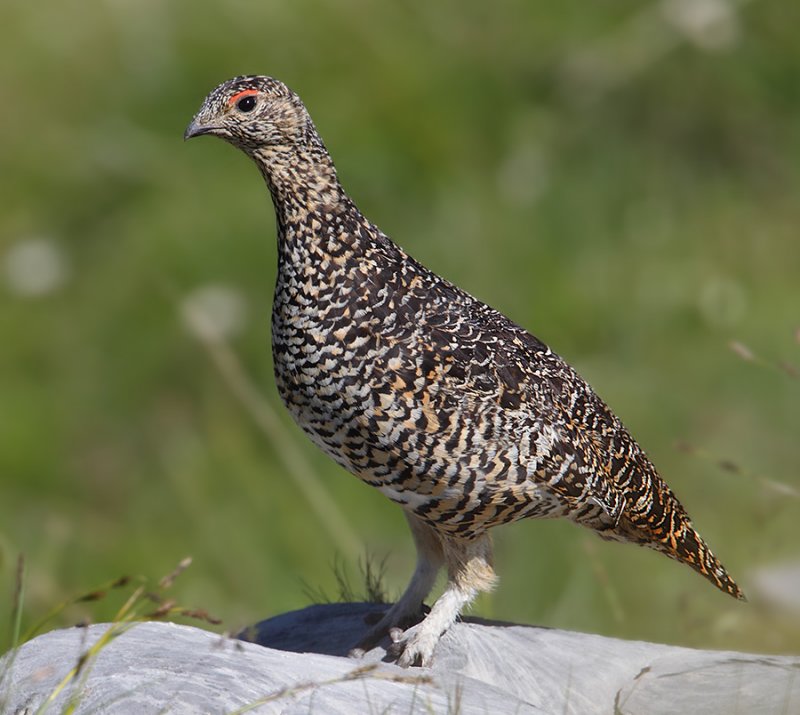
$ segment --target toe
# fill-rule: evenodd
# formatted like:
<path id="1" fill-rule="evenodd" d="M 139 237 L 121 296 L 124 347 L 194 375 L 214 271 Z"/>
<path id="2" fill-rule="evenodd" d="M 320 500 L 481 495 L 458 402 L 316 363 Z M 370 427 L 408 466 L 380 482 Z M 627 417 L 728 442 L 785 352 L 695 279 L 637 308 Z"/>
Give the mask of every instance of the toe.
<path id="1" fill-rule="evenodd" d="M 401 628 L 397 627 L 392 627 L 394 628 L 389 629 L 389 636 L 392 643 L 396 643 L 400 642 L 403 638 L 404 632 Z"/>

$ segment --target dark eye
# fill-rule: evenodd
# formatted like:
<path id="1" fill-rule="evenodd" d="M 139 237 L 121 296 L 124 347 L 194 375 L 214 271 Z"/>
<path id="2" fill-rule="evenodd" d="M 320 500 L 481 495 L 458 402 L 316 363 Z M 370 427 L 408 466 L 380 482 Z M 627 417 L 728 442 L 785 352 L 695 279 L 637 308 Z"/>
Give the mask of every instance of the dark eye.
<path id="1" fill-rule="evenodd" d="M 237 102 L 236 101 L 236 106 L 238 110 L 244 113 L 248 113 L 252 111 L 255 107 L 257 102 L 255 96 L 250 95 L 242 98 Z"/>

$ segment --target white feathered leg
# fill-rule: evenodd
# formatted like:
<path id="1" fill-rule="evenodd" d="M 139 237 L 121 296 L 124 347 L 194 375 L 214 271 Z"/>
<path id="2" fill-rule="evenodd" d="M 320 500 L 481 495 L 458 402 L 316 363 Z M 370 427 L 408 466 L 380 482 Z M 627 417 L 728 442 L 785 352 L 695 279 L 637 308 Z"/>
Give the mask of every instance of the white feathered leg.
<path id="1" fill-rule="evenodd" d="M 385 636 L 392 630 L 404 626 L 420 617 L 423 601 L 432 589 L 439 571 L 444 563 L 444 556 L 439 538 L 432 528 L 410 513 L 405 514 L 412 532 L 417 552 L 417 563 L 410 583 L 401 597 L 368 632 L 355 648 L 349 652 L 352 657 L 358 657 L 375 646 Z"/>
<path id="2" fill-rule="evenodd" d="M 445 590 L 422 622 L 404 632 L 394 629 L 390 633 L 394 642 L 388 652 L 397 657 L 397 664 L 406 667 L 413 665 L 427 666 L 431 661 L 434 650 L 441 637 L 479 592 L 491 590 L 496 582 L 496 576 L 492 567 L 492 551 L 490 537 L 486 535 L 470 541 L 460 541 L 440 536 L 444 557 L 448 572 L 448 583 Z"/>

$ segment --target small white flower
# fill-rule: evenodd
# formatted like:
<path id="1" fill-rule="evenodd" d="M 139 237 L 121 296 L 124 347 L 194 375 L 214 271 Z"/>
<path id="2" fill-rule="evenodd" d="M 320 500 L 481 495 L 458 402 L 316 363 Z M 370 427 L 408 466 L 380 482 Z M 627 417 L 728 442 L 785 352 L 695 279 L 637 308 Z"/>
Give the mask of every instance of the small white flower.
<path id="1" fill-rule="evenodd" d="M 10 291 L 15 295 L 26 298 L 40 297 L 56 291 L 66 282 L 69 272 L 68 264 L 65 254 L 54 240 L 42 237 L 22 239 L 10 247 L 6 254 L 3 265 L 4 277 Z"/>
<path id="2" fill-rule="evenodd" d="M 247 305 L 241 291 L 231 286 L 219 284 L 210 284 L 193 289 L 181 301 L 180 310 L 184 325 L 197 336 L 209 340 L 221 340 L 239 334 L 246 324 Z"/>
<path id="3" fill-rule="evenodd" d="M 755 590 L 760 596 L 771 604 L 790 611 L 800 612 L 800 562 L 794 561 L 760 568 L 753 573 L 751 580 Z"/>
<path id="4" fill-rule="evenodd" d="M 740 34 L 738 17 L 735 7 L 727 0 L 662 0 L 662 7 L 664 18 L 690 41 L 703 50 L 711 51 L 727 49 L 737 42 Z"/>

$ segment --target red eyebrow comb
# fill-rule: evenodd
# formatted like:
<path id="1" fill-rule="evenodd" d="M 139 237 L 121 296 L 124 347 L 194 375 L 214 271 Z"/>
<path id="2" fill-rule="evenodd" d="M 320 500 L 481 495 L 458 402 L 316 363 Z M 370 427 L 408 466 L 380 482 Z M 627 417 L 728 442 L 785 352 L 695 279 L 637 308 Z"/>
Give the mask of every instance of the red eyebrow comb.
<path id="1" fill-rule="evenodd" d="M 258 95 L 260 90 L 254 89 L 245 89 L 235 94 L 229 98 L 228 103 L 229 106 L 234 104 L 242 98 L 247 96 Z"/>

